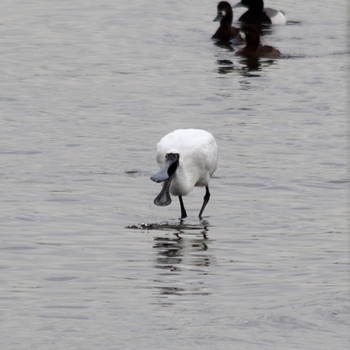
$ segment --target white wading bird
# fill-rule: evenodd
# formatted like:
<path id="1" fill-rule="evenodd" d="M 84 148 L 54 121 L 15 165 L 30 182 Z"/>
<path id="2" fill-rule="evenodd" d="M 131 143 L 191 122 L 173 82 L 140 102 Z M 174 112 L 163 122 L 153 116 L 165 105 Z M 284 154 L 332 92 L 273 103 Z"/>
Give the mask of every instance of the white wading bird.
<path id="1" fill-rule="evenodd" d="M 157 145 L 157 151 L 156 160 L 162 170 L 152 176 L 151 180 L 158 183 L 164 182 L 163 187 L 159 195 L 155 198 L 154 203 L 159 206 L 168 206 L 171 202 L 171 198 L 169 192 L 173 195 L 178 196 L 181 209 L 181 219 L 186 218 L 187 214 L 181 197 L 186 195 L 196 186 L 201 187 L 205 186 L 206 190 L 202 206 L 199 213 L 199 219 L 202 219 L 202 214 L 210 198 L 210 194 L 208 184 L 210 178 L 216 170 L 218 161 L 217 149 L 217 145 L 213 135 L 206 131 L 198 129 L 180 129 L 172 132 L 162 138 Z"/>

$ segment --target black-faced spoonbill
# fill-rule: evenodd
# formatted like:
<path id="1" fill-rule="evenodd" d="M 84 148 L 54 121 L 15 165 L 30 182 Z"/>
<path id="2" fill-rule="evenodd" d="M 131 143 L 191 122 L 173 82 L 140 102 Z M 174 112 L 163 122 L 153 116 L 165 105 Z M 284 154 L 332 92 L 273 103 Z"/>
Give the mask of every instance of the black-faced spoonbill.
<path id="1" fill-rule="evenodd" d="M 182 197 L 188 194 L 195 186 L 200 187 L 205 187 L 206 190 L 202 206 L 199 213 L 199 219 L 202 219 L 203 212 L 209 200 L 210 196 L 208 183 L 210 178 L 216 170 L 218 161 L 217 145 L 213 135 L 206 131 L 198 129 L 178 129 L 168 134 L 161 139 L 157 145 L 157 151 L 156 160 L 161 168 L 160 171 L 152 176 L 151 180 L 158 183 L 164 182 L 163 187 L 159 195 L 155 198 L 154 203 L 159 206 L 168 206 L 171 202 L 170 193 L 179 197 L 181 212 L 181 219 L 186 218 L 187 214 L 184 206 Z"/>

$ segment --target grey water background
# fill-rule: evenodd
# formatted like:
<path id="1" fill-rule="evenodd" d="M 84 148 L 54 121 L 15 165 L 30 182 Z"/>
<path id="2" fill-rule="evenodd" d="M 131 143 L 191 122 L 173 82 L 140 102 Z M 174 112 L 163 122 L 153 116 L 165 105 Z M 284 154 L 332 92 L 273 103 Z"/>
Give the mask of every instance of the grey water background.
<path id="1" fill-rule="evenodd" d="M 280 49 L 284 58 L 275 61 L 263 60 L 253 67 L 233 55 L 234 51 L 216 45 L 209 39 L 218 26 L 212 20 L 216 14 L 216 1 L 164 0 L 13 1 L 3 0 L 0 18 L 1 63 L 0 126 L 0 349 L 347 349 L 349 345 L 349 240 L 348 203 L 349 175 L 348 80 L 349 66 L 348 9 L 345 1 L 265 1 L 267 6 L 284 9 L 290 21 L 288 25 L 275 28 L 261 40 Z M 180 209 L 176 197 L 170 207 L 158 208 L 152 202 L 161 187 L 148 179 L 156 170 L 155 143 L 174 128 L 202 128 L 214 133 L 219 146 L 220 164 L 210 184 L 212 196 L 201 223 L 197 217 L 205 190 L 198 188 L 184 199 L 189 216 L 183 223 L 179 222 Z M 244 9 L 235 11 L 236 20 Z"/>

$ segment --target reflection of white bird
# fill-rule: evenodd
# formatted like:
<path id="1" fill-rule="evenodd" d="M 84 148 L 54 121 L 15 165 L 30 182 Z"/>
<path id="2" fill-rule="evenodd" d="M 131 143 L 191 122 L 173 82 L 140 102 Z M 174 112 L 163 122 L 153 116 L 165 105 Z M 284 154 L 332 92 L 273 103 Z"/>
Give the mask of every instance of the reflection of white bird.
<path id="1" fill-rule="evenodd" d="M 196 186 L 201 187 L 205 186 L 206 191 L 201 209 L 199 213 L 199 218 L 202 219 L 202 214 L 210 198 L 210 194 L 208 185 L 209 179 L 216 170 L 218 158 L 217 151 L 217 145 L 213 135 L 206 131 L 198 129 L 180 129 L 172 132 L 162 138 L 157 145 L 157 153 L 156 160 L 162 169 L 150 178 L 155 182 L 164 182 L 163 187 L 159 195 L 155 198 L 154 203 L 159 206 L 165 206 L 171 204 L 171 198 L 169 192 L 174 195 L 179 197 L 181 212 L 181 219 L 186 218 L 187 214 L 181 197 L 186 195 Z"/>

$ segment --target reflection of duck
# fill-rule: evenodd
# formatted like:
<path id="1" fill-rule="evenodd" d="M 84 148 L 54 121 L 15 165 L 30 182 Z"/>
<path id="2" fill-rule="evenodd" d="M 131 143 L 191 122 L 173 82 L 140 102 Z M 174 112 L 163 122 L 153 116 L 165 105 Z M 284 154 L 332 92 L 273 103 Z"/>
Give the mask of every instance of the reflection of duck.
<path id="1" fill-rule="evenodd" d="M 225 74 L 234 72 L 234 66 L 232 61 L 230 60 L 217 60 L 218 68 L 218 73 L 221 74 Z"/>
<path id="2" fill-rule="evenodd" d="M 246 57 L 242 57 L 242 61 L 241 59 L 240 62 L 243 66 L 241 73 L 244 76 L 251 76 L 249 77 L 255 76 L 255 77 L 260 75 L 256 72 L 259 72 L 261 69 L 261 62 L 259 59 Z"/>
<path id="3" fill-rule="evenodd" d="M 246 46 L 237 51 L 235 55 L 243 56 L 249 58 L 278 58 L 282 55 L 279 50 L 271 46 L 267 45 L 260 45 L 260 36 L 257 30 L 254 26 L 250 25 L 243 25 L 241 29 L 241 35 L 245 38 L 246 42 Z"/>
<path id="4" fill-rule="evenodd" d="M 165 206 L 171 204 L 171 198 L 169 193 L 179 197 L 181 212 L 181 219 L 188 217 L 183 203 L 182 197 L 188 194 L 196 186 L 201 187 L 205 186 L 206 190 L 202 206 L 199 213 L 199 218 L 202 219 L 202 214 L 210 198 L 210 194 L 208 185 L 210 178 L 216 170 L 218 160 L 217 149 L 217 145 L 213 135 L 206 131 L 198 129 L 179 129 L 163 137 L 157 145 L 157 154 L 156 159 L 161 168 L 160 171 L 152 176 L 151 180 L 157 182 L 164 182 L 163 188 L 157 197 L 155 198 L 154 203 L 159 206 Z"/>
<path id="5" fill-rule="evenodd" d="M 239 28 L 232 27 L 233 15 L 231 4 L 225 1 L 220 1 L 217 6 L 217 15 L 214 20 L 215 22 L 220 21 L 220 26 L 212 37 L 212 39 L 218 40 L 222 42 L 228 42 L 235 38 L 239 36 Z"/>
<path id="6" fill-rule="evenodd" d="M 248 9 L 238 20 L 245 23 L 254 24 L 272 24 L 285 25 L 287 22 L 284 12 L 269 8 L 264 8 L 264 4 L 263 0 L 241 0 L 240 2 L 233 6 L 233 8 L 242 7 L 247 7 Z"/>

